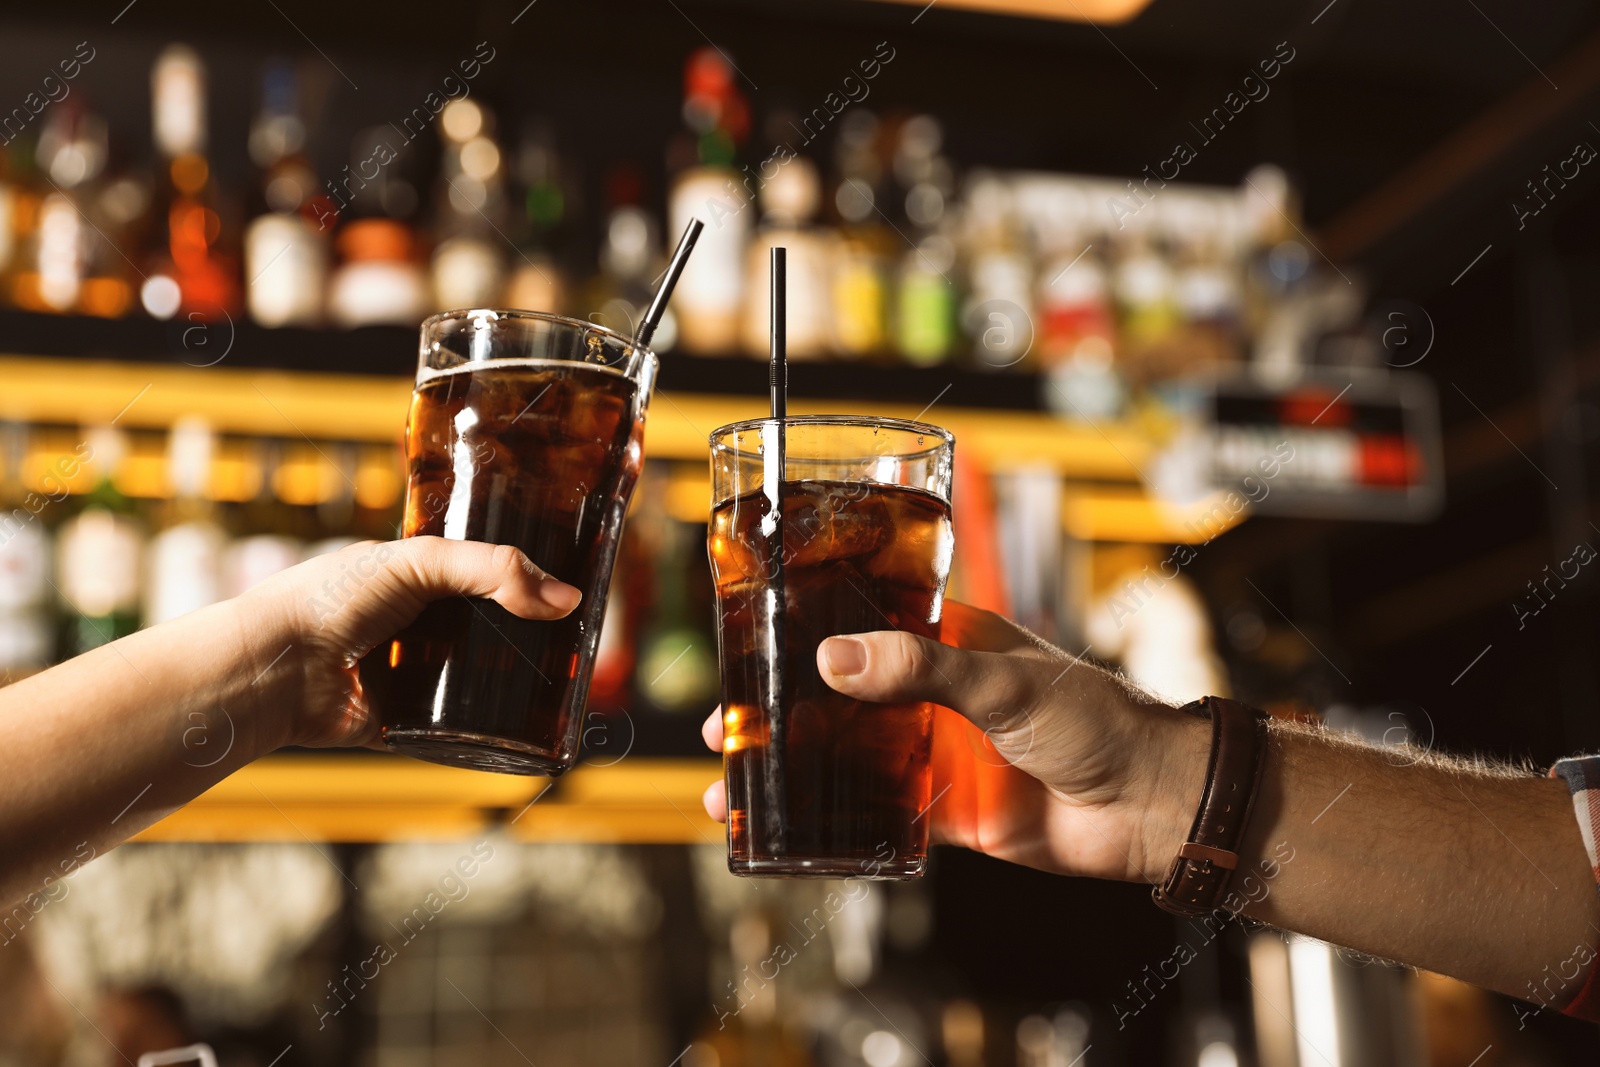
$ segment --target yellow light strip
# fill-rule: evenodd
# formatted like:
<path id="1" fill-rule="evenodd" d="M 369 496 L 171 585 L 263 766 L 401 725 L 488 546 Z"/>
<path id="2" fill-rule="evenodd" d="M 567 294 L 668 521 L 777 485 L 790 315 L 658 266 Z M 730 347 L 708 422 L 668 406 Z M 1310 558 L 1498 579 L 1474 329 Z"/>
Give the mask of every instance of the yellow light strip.
<path id="1" fill-rule="evenodd" d="M 1081 540 L 1103 542 L 1200 544 L 1240 524 L 1249 512 L 1247 508 L 1231 510 L 1226 501 L 1229 494 L 1215 492 L 1192 504 L 1177 505 L 1158 500 L 1137 489 L 1098 488 L 1086 491 L 1069 489 L 1063 501 L 1063 522 L 1068 533 Z"/>
<path id="2" fill-rule="evenodd" d="M 411 391 L 410 381 L 366 376 L 231 369 L 223 366 L 200 369 L 122 362 L 70 361 L 18 356 L 0 358 L 0 419 L 80 425 L 111 422 L 127 428 L 165 429 L 185 415 L 204 415 L 217 432 L 310 439 L 396 443 L 401 439 Z M 863 413 L 936 422 L 956 433 L 959 448 L 980 458 L 989 469 L 1047 464 L 1074 478 L 1132 482 L 1153 448 L 1151 440 L 1127 424 L 1076 425 L 1036 412 L 978 410 L 951 405 L 923 412 L 911 405 L 861 401 L 825 401 L 791 398 L 790 413 Z M 708 433 L 724 424 L 766 414 L 766 399 L 657 392 L 652 401 L 646 440 L 650 457 L 701 462 L 706 459 Z"/>
<path id="3" fill-rule="evenodd" d="M 139 841 L 273 841 L 364 842 L 457 839 L 501 826 L 523 841 L 604 841 L 622 843 L 721 843 L 724 831 L 701 809 L 700 793 L 723 772 L 717 758 L 683 760 L 628 758 L 613 766 L 583 766 L 559 780 L 499 775 L 449 768 L 392 756 L 283 754 L 264 759 L 235 773 L 184 808 L 139 834 Z"/>

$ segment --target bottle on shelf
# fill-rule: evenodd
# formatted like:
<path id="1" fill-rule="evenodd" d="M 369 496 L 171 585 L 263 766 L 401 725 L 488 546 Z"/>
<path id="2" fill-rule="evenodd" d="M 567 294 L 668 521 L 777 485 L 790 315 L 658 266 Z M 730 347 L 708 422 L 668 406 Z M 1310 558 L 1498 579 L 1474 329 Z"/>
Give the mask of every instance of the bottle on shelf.
<path id="1" fill-rule="evenodd" d="M 726 1067 L 809 1067 L 814 1061 L 796 1035 L 791 1032 L 780 1009 L 779 984 L 770 977 L 775 961 L 794 951 L 777 940 L 794 936 L 785 928 L 779 928 L 759 906 L 746 905 L 730 923 L 727 962 L 731 977 L 723 989 L 714 990 L 714 1007 L 718 1016 L 707 1023 L 696 1045 L 703 1048 L 698 1062 Z"/>
<path id="2" fill-rule="evenodd" d="M 24 220 L 33 214 L 29 192 L 20 179 L 21 146 L 14 141 L 10 146 L 0 147 L 0 297 L 9 302 L 12 298 L 12 276 Z"/>
<path id="3" fill-rule="evenodd" d="M 1181 364 L 1182 354 L 1177 352 L 1181 320 L 1176 288 L 1176 280 L 1168 250 L 1167 231 L 1159 215 L 1148 224 L 1129 225 L 1118 248 L 1117 260 L 1111 274 L 1112 292 L 1119 323 L 1118 366 L 1126 381 L 1141 386 L 1169 375 L 1175 364 Z M 1148 216 L 1143 214 L 1133 217 L 1142 220 Z"/>
<path id="4" fill-rule="evenodd" d="M 324 494 L 315 504 L 316 534 L 304 550 L 306 557 L 337 551 L 361 539 L 356 533 L 359 449 L 354 443 L 343 442 L 321 446 L 320 450 L 325 456 L 324 471 L 331 470 L 335 476 L 325 479 Z"/>
<path id="5" fill-rule="evenodd" d="M 833 317 L 829 304 L 833 255 L 829 235 L 812 224 L 821 200 L 821 181 L 815 164 L 807 157 L 793 156 L 778 166 L 760 187 L 758 197 L 763 213 L 761 224 L 747 254 L 743 349 L 752 357 L 765 358 L 769 350 L 770 306 L 770 250 L 778 246 L 786 248 L 787 354 L 792 359 L 818 359 L 828 355 L 832 347 Z"/>
<path id="6" fill-rule="evenodd" d="M 319 194 L 313 209 L 320 229 L 336 227 L 334 241 L 339 262 L 330 279 L 326 314 L 335 325 L 345 328 L 382 324 L 413 327 L 428 314 L 433 300 L 428 275 L 420 263 L 419 242 L 413 222 L 418 209 L 418 196 L 407 169 L 411 158 L 408 146 L 392 147 L 396 138 L 392 128 L 381 126 L 362 130 L 351 143 L 351 162 L 343 169 L 340 181 L 332 183 L 331 195 Z M 377 167 L 375 177 L 363 177 Z"/>
<path id="7" fill-rule="evenodd" d="M 1059 1064 L 1081 1064 L 1089 1051 L 1090 1020 L 1086 1011 L 1075 1006 L 1068 1006 L 1058 1011 L 1053 1018 L 1040 1014 L 1029 1015 L 1020 1020 L 1016 1029 L 1016 1067 L 1055 1067 Z"/>
<path id="8" fill-rule="evenodd" d="M 1311 252 L 1301 237 L 1299 197 L 1287 174 L 1280 168 L 1266 163 L 1248 173 L 1239 191 L 1243 229 L 1250 247 L 1246 278 L 1247 313 L 1252 327 L 1253 341 L 1251 357 L 1259 373 L 1286 379 L 1295 376 L 1309 357 L 1309 340 L 1315 322 L 1309 306 L 1312 286 Z"/>
<path id="9" fill-rule="evenodd" d="M 173 44 L 160 53 L 152 73 L 153 125 L 159 170 L 140 298 L 145 310 L 155 318 L 168 319 L 182 312 L 190 321 L 202 322 L 230 318 L 239 312 L 241 292 L 234 256 L 227 250 L 227 231 L 217 207 L 217 195 L 206 153 L 206 72 L 198 54 L 187 45 Z"/>
<path id="10" fill-rule="evenodd" d="M 657 551 L 653 569 L 657 586 L 653 613 L 641 640 L 634 688 L 658 709 L 671 713 L 692 712 L 715 701 L 719 683 L 715 636 L 706 625 L 709 620 L 695 616 L 690 599 L 691 546 L 693 542 L 688 525 L 662 515 L 657 532 Z"/>
<path id="11" fill-rule="evenodd" d="M 639 203 L 643 182 L 630 166 L 614 170 L 606 183 L 608 207 L 605 234 L 599 258 L 600 272 L 587 287 L 584 304 L 588 319 L 630 336 L 639 324 L 652 296 L 651 282 L 659 261 L 659 235 L 653 218 Z M 652 344 L 659 349 L 671 349 L 676 334 L 676 317 L 670 323 L 664 319 Z"/>
<path id="12" fill-rule="evenodd" d="M 28 453 L 28 430 L 18 423 L 0 424 L 0 685 L 50 666 L 54 656 L 54 621 L 50 583 L 54 539 L 42 513 L 49 498 L 27 491 L 23 471 Z M 62 485 L 50 487 L 53 496 L 66 488 Z"/>
<path id="13" fill-rule="evenodd" d="M 984 1014 L 981 1008 L 971 1000 L 955 999 L 944 1004 L 940 1013 L 940 1033 L 948 1067 L 984 1067 L 986 1034 Z"/>
<path id="14" fill-rule="evenodd" d="M 931 116 L 921 115 L 906 120 L 899 128 L 894 158 L 894 175 L 899 193 L 895 212 L 905 223 L 905 233 L 912 246 L 902 253 L 895 277 L 893 332 L 896 349 L 904 363 L 923 366 L 945 362 L 953 352 L 956 333 L 957 290 L 955 281 L 956 251 L 948 232 L 946 203 L 952 181 L 948 163 L 939 154 L 943 130 Z"/>
<path id="15" fill-rule="evenodd" d="M 94 187 L 106 160 L 108 144 L 105 122 L 83 108 L 81 99 L 73 96 L 52 109 L 44 123 L 34 156 L 50 187 L 39 202 L 36 226 L 28 243 L 19 250 L 20 260 L 12 288 L 13 301 L 24 310 L 58 313 L 86 311 L 85 304 L 103 304 L 107 294 L 96 293 L 97 300 L 87 299 L 91 256 L 96 250 L 95 245 L 104 241 L 89 214 L 95 209 Z M 126 307 L 126 282 L 119 278 L 112 280 L 124 287 L 122 306 Z M 103 265 L 103 257 L 96 256 L 97 265 Z"/>
<path id="16" fill-rule="evenodd" d="M 270 438 L 251 441 L 250 460 L 255 491 L 238 511 L 236 525 L 241 534 L 226 547 L 223 559 L 223 590 L 226 597 L 237 596 L 277 573 L 300 562 L 305 554 L 305 544 L 292 528 L 294 517 L 287 512 L 275 494 L 274 485 L 281 443 Z"/>
<path id="17" fill-rule="evenodd" d="M 1108 272 L 1099 253 L 1104 240 L 1097 240 L 1071 216 L 1058 227 L 1049 228 L 1041 237 L 1042 265 L 1035 287 L 1038 360 L 1048 380 L 1043 393 L 1046 404 L 1065 418 L 1092 421 L 1116 416 L 1121 410 L 1125 389 L 1115 366 L 1117 335 Z"/>
<path id="18" fill-rule="evenodd" d="M 971 363 L 985 370 L 1031 369 L 1038 361 L 1033 294 L 1034 269 L 1018 227 L 1010 191 L 1002 181 L 980 178 L 969 185 L 963 234 L 968 253 L 969 289 L 962 306 L 962 324 L 971 344 Z"/>
<path id="19" fill-rule="evenodd" d="M 155 222 L 150 211 L 155 196 L 150 174 L 143 168 L 127 169 L 112 152 L 85 213 L 94 223 L 86 259 L 86 275 L 79 307 L 82 314 L 105 318 L 120 318 L 134 313 L 141 303 L 141 280 L 133 264 L 142 249 L 148 247 L 147 234 Z"/>
<path id="20" fill-rule="evenodd" d="M 57 581 L 63 619 L 61 658 L 76 655 L 133 633 L 138 627 L 146 531 L 137 506 L 117 487 L 115 479 L 128 449 L 125 434 L 111 425 L 90 429 L 83 457 L 93 466 L 95 483 L 77 512 L 62 525 L 57 536 Z"/>
<path id="21" fill-rule="evenodd" d="M 551 124 L 536 119 L 525 124 L 512 169 L 520 190 L 520 211 L 512 211 L 518 255 L 514 257 L 503 303 L 506 307 L 569 314 L 570 286 L 564 265 L 568 226 L 569 199 L 564 183 L 562 163 Z"/>
<path id="22" fill-rule="evenodd" d="M 505 241 L 502 235 L 506 210 L 503 155 L 494 138 L 494 117 L 486 108 L 468 97 L 447 103 L 437 122 L 444 141 L 439 179 L 434 198 L 436 213 L 430 276 L 435 310 L 492 306 L 498 302 L 506 284 Z"/>
<path id="23" fill-rule="evenodd" d="M 319 511 L 337 492 L 341 474 L 337 466 L 328 456 L 326 447 L 304 440 L 276 442 L 280 450 L 270 478 L 273 501 L 271 506 L 276 512 L 270 528 L 309 544 L 319 541 L 329 534 Z"/>
<path id="24" fill-rule="evenodd" d="M 589 691 L 589 707 L 598 710 L 621 706 L 626 699 L 635 661 L 632 631 L 628 628 L 630 603 L 622 566 L 614 571 L 611 589 L 607 598 Z"/>
<path id="25" fill-rule="evenodd" d="M 402 532 L 400 515 L 405 479 L 400 456 L 393 446 L 363 445 L 358 447 L 355 473 L 354 508 L 348 533 L 357 539 L 388 540 L 399 538 Z"/>
<path id="26" fill-rule="evenodd" d="M 1240 274 L 1228 246 L 1233 242 L 1232 214 L 1219 212 L 1196 213 L 1185 219 L 1182 229 L 1174 227 L 1175 262 L 1174 297 L 1181 323 L 1179 328 L 1183 365 L 1177 372 L 1234 362 L 1238 357 L 1243 298 Z"/>
<path id="27" fill-rule="evenodd" d="M 653 612 L 654 582 L 654 533 L 666 518 L 652 501 L 653 487 L 660 476 L 658 463 L 647 462 L 635 500 L 645 521 L 636 518 L 625 527 L 619 546 L 599 640 L 589 702 L 595 708 L 622 707 L 630 700 L 640 645 L 638 636 Z"/>
<path id="28" fill-rule="evenodd" d="M 670 232 L 679 235 L 696 216 L 706 224 L 693 257 L 689 260 L 674 295 L 680 345 L 689 352 L 721 355 L 733 352 L 739 343 L 744 282 L 745 247 L 753 224 L 753 181 L 732 166 L 736 146 L 748 133 L 748 111 L 731 63 L 718 49 L 708 47 L 691 54 L 686 70 L 684 116 L 696 138 L 697 163 L 676 176 L 669 197 Z"/>
<path id="29" fill-rule="evenodd" d="M 874 114 L 853 107 L 841 118 L 835 156 L 838 177 L 832 189 L 832 210 L 838 222 L 831 274 L 830 306 L 833 313 L 833 349 L 841 359 L 880 358 L 888 349 L 889 252 L 898 238 L 883 225 L 877 202 L 882 169 L 875 150 L 881 126 Z"/>
<path id="30" fill-rule="evenodd" d="M 223 557 L 229 538 L 218 519 L 210 491 L 214 438 L 208 422 L 198 417 L 183 417 L 171 427 L 167 466 L 171 495 L 165 506 L 162 526 L 151 539 L 147 551 L 143 604 L 145 625 L 155 625 L 209 605 L 223 598 Z"/>
<path id="31" fill-rule="evenodd" d="M 269 327 L 318 325 L 322 317 L 324 295 L 327 287 L 329 234 L 317 227 L 312 217 L 318 178 L 303 154 L 307 130 L 299 112 L 298 84 L 292 63 L 279 60 L 269 63 L 263 81 L 261 109 L 252 124 L 249 136 L 249 153 L 261 172 L 259 198 L 255 216 L 245 230 L 244 256 L 248 310 L 255 321 Z"/>

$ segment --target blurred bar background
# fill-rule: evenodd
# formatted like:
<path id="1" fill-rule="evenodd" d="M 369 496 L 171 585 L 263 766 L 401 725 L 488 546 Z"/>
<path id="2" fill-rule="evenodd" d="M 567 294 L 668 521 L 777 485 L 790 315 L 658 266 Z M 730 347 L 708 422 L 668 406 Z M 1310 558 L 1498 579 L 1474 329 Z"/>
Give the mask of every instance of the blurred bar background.
<path id="1" fill-rule="evenodd" d="M 1249 4 L 684 0 L 210 5 L 176 0 L 98 1 L 88 9 L 32 7 L 0 13 L 0 667 L 7 682 L 357 539 L 394 537 L 404 480 L 399 447 L 422 317 L 450 307 L 505 306 L 557 311 L 630 332 L 687 218 L 708 226 L 657 342 L 663 361 L 640 483 L 611 595 L 580 769 L 555 783 L 450 770 L 368 752 L 283 752 L 244 770 L 112 855 L 83 861 L 46 907 L 0 915 L 0 1065 L 103 1065 L 203 1039 L 225 1067 L 573 1064 L 1310 1067 L 1593 1063 L 1594 1030 L 1461 985 L 1271 931 L 1182 923 L 1152 907 L 1145 888 L 1061 879 L 944 849 L 921 883 L 741 882 L 698 798 L 720 771 L 697 732 L 718 697 L 705 526 L 708 431 L 764 408 L 767 249 L 788 247 L 791 409 L 923 417 L 958 436 L 953 596 L 1004 612 L 1178 702 L 1215 692 L 1386 742 L 1547 763 L 1599 744 L 1593 583 L 1562 570 L 1593 536 L 1586 485 L 1600 430 L 1593 290 L 1600 19 L 1588 4 Z M 224 722 L 186 739 L 200 764 L 229 744 Z"/>

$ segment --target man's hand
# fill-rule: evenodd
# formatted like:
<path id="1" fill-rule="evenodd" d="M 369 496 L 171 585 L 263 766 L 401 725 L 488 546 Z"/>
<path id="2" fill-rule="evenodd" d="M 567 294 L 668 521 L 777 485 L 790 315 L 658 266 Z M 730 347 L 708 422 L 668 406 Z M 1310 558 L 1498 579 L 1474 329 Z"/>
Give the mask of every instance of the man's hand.
<path id="1" fill-rule="evenodd" d="M 829 686 L 856 699 L 878 702 L 928 701 L 939 706 L 934 728 L 932 806 L 933 838 L 1055 873 L 1147 882 L 1161 875 L 1184 838 L 1202 789 L 1209 734 L 1204 725 L 1152 700 L 1104 670 L 1061 651 L 1000 616 L 947 600 L 942 632 L 948 644 L 894 631 L 831 638 L 820 645 L 816 665 Z M 723 782 L 708 788 L 704 804 L 715 819 L 727 816 Z M 722 750 L 722 719 L 716 711 L 701 731 L 709 747 Z"/>
<path id="2" fill-rule="evenodd" d="M 1302 725 L 1273 722 L 1262 784 L 1229 889 L 1244 914 L 1289 930 L 1459 978 L 1554 1007 L 1573 998 L 1587 972 L 1568 974 L 1574 960 L 1588 964 L 1600 939 L 1600 899 L 1564 784 L 1513 770 L 1376 746 Z M 819 647 L 818 668 L 832 687 L 855 698 L 876 701 L 924 700 L 945 706 L 935 724 L 933 829 L 936 838 L 1052 872 L 1150 882 L 1160 881 L 1187 834 L 1199 803 L 1210 746 L 1209 724 L 1156 703 L 1107 672 L 1071 657 L 997 616 L 947 601 L 944 635 L 955 647 L 891 631 L 829 639 Z M 706 792 L 706 808 L 715 818 L 726 814 L 720 782 Z M 706 742 L 720 748 L 720 718 L 705 726 Z"/>

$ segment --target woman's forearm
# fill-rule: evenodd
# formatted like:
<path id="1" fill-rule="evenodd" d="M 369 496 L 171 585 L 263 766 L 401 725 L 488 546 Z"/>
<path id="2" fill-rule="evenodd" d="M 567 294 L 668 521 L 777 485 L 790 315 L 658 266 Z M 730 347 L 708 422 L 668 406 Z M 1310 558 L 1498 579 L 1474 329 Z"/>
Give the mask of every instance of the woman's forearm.
<path id="1" fill-rule="evenodd" d="M 1571 960 L 1587 963 L 1600 939 L 1600 901 L 1566 786 L 1560 780 L 1489 769 L 1411 749 L 1375 747 L 1297 725 L 1273 724 L 1264 781 L 1231 890 L 1246 915 L 1275 926 L 1547 1004 L 1564 1005 L 1580 988 Z M 1152 817 L 1169 847 L 1152 846 L 1152 866 L 1175 854 L 1194 812 L 1180 803 Z M 1188 775 L 1203 779 L 1210 727 L 1198 720 L 1183 742 Z M 1152 882 L 1165 875 L 1165 867 L 1148 872 Z"/>
<path id="2" fill-rule="evenodd" d="M 268 715 L 272 702 L 291 698 L 295 665 L 289 621 L 260 598 L 224 602 L 117 641 L 0 690 L 0 717 L 7 737 L 0 754 L 0 900 L 18 900 L 165 816 L 244 764 L 284 743 L 280 716 Z"/>
<path id="3" fill-rule="evenodd" d="M 168 814 L 248 762 L 285 745 L 356 745 L 372 741 L 378 729 L 355 684 L 353 665 L 361 655 L 411 622 L 428 602 L 447 596 L 487 597 L 526 620 L 552 620 L 568 615 L 582 594 L 549 576 L 513 547 L 418 536 L 391 543 L 363 542 L 292 567 L 242 595 L 107 645 L 0 691 L 0 722 L 7 730 L 0 751 L 0 905 L 20 899 Z"/>

